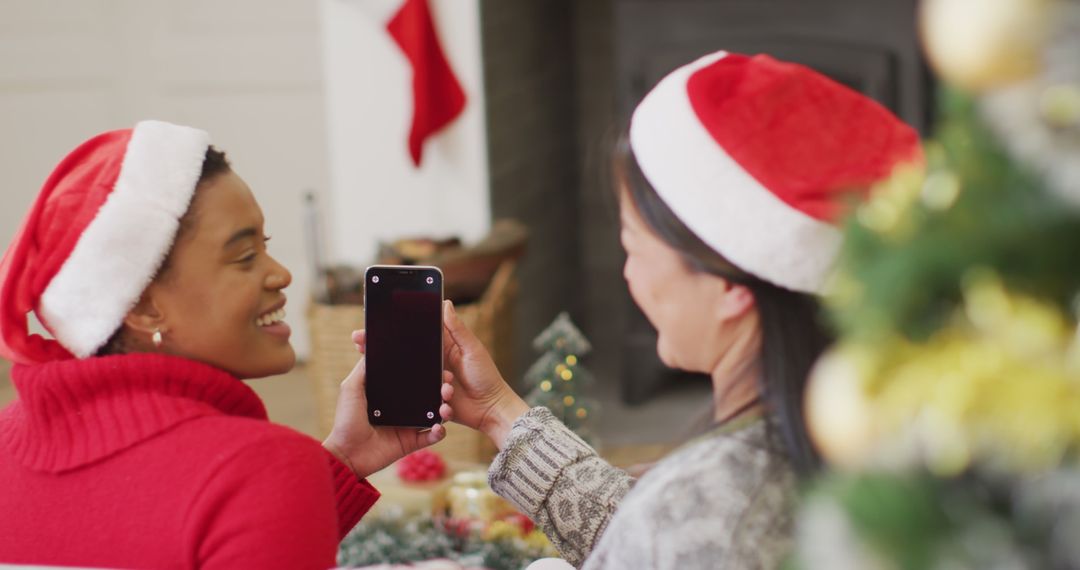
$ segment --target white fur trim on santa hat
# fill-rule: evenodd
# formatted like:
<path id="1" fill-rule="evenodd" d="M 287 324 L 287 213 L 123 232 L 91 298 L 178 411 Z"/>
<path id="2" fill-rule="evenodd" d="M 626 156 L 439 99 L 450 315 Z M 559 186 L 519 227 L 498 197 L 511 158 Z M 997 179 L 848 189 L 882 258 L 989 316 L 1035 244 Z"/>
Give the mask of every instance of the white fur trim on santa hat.
<path id="1" fill-rule="evenodd" d="M 157 121 L 142 121 L 135 126 L 126 150 L 115 186 L 96 216 L 82 233 L 71 253 L 42 295 L 40 309 L 44 323 L 59 342 L 77 357 L 84 358 L 94 354 L 120 326 L 125 316 L 154 277 L 172 246 L 181 218 L 187 210 L 199 179 L 210 136 L 204 131 Z"/>
<path id="2" fill-rule="evenodd" d="M 630 143 L 635 159 L 646 179 L 679 219 L 703 241 L 741 269 L 775 284 L 801 292 L 820 293 L 841 245 L 842 235 L 838 228 L 802 213 L 782 201 L 749 174 L 725 152 L 701 123 L 691 104 L 686 87 L 688 79 L 694 72 L 727 56 L 724 51 L 703 57 L 665 77 L 642 101 L 633 113 L 629 133 Z"/>

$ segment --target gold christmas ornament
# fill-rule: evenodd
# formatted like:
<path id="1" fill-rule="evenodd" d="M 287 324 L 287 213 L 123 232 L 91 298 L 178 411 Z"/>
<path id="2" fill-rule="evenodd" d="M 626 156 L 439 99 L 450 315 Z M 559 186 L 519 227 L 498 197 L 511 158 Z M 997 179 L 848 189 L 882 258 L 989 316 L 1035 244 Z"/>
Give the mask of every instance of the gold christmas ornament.
<path id="1" fill-rule="evenodd" d="M 811 438 L 823 457 L 836 466 L 845 467 L 856 467 L 862 464 L 871 453 L 876 437 L 873 403 L 865 391 L 865 375 L 870 367 L 861 353 L 853 348 L 829 350 L 818 362 L 811 373 L 805 396 L 805 415 Z"/>
<path id="2" fill-rule="evenodd" d="M 1041 69 L 1043 50 L 1048 38 L 1055 10 L 1061 0 L 923 0 L 920 11 L 920 24 L 925 52 L 938 74 L 948 82 L 965 89 L 978 92 L 1031 77 Z"/>
<path id="3" fill-rule="evenodd" d="M 846 344 L 827 352 L 812 372 L 806 395 L 806 421 L 813 441 L 827 461 L 841 467 L 926 468 L 937 475 L 954 476 L 977 463 L 1008 472 L 1037 472 L 1057 464 L 1080 449 L 1080 385 L 1077 381 L 1077 324 L 1054 305 L 1008 291 L 997 274 L 987 270 L 973 270 L 963 280 L 963 304 L 948 324 L 924 342 L 914 343 L 895 335 L 866 345 Z"/>
<path id="4" fill-rule="evenodd" d="M 481 470 L 461 472 L 455 475 L 447 489 L 447 515 L 453 519 L 477 520 L 487 522 L 495 521 L 516 512 L 510 504 L 496 494 L 487 484 L 487 473 Z"/>
<path id="5" fill-rule="evenodd" d="M 925 165 L 921 163 L 905 163 L 897 166 L 889 176 L 875 184 L 871 189 L 869 198 L 856 209 L 856 217 L 863 226 L 879 234 L 897 239 L 902 238 L 909 234 L 912 228 L 909 212 L 919 199 L 927 175 Z"/>
<path id="6" fill-rule="evenodd" d="M 949 209 L 960 195 L 961 189 L 960 181 L 955 173 L 945 170 L 940 170 L 929 174 L 922 188 L 921 201 L 926 207 L 933 210 L 942 211 Z"/>
<path id="7" fill-rule="evenodd" d="M 1047 88 L 1043 93 L 1040 101 L 1041 113 L 1045 121 L 1052 126 L 1058 128 L 1067 128 L 1080 126 L 1080 84 L 1057 85 Z"/>

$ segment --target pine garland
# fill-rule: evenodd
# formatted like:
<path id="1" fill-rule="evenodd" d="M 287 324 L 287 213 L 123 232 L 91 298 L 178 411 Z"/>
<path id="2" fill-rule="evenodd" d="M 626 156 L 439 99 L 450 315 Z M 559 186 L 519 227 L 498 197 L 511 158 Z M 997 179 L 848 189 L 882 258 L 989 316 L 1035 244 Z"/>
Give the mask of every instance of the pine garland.
<path id="1" fill-rule="evenodd" d="M 448 559 L 467 567 L 480 567 L 495 570 L 522 570 L 539 558 L 557 556 L 547 541 L 542 539 L 538 530 L 524 535 L 517 532 L 500 532 L 500 522 L 483 525 L 463 521 L 441 522 L 429 516 L 404 516 L 399 512 L 390 511 L 380 515 L 365 517 L 346 537 L 339 546 L 338 565 L 351 567 L 381 564 L 402 564 L 435 559 Z"/>

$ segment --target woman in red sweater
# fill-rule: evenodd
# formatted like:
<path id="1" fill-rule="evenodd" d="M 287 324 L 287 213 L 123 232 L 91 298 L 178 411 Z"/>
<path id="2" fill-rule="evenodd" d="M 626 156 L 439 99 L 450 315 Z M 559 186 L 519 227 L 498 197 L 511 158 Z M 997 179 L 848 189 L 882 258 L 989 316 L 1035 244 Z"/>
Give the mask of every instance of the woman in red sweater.
<path id="1" fill-rule="evenodd" d="M 407 453 L 440 440 L 446 432 L 438 423 L 429 431 L 373 429 L 367 422 L 362 360 L 343 383 L 333 432 L 322 445 L 296 431 L 270 423 L 260 398 L 240 380 L 280 374 L 292 368 L 295 357 L 283 319 L 290 273 L 267 252 L 263 215 L 249 188 L 200 130 L 147 120 L 130 129 L 105 133 L 87 141 L 66 157 L 49 177 L 0 265 L 0 355 L 16 363 L 11 372 L 19 397 L 0 413 L 0 562 L 128 568 L 326 568 L 334 565 L 337 543 L 379 497 L 363 478 Z M 27 317 L 32 310 L 53 338 L 29 333 Z"/>

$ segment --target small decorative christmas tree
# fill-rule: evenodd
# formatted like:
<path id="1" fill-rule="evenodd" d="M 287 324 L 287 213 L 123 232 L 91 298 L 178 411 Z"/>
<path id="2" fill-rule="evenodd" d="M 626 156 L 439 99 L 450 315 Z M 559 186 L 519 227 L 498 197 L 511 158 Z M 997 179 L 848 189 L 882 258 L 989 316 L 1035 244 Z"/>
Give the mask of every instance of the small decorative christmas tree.
<path id="1" fill-rule="evenodd" d="M 580 363 L 580 358 L 591 351 L 591 344 L 571 321 L 567 313 L 563 312 L 532 342 L 535 349 L 543 354 L 526 372 L 524 380 L 530 391 L 525 400 L 532 406 L 544 406 L 580 436 L 589 441 L 593 438 L 589 428 L 596 407 L 594 401 L 582 396 L 582 388 L 592 383 L 592 376 Z"/>

